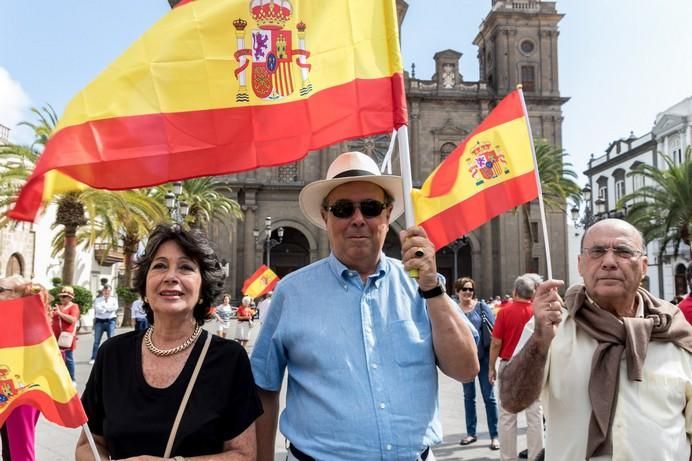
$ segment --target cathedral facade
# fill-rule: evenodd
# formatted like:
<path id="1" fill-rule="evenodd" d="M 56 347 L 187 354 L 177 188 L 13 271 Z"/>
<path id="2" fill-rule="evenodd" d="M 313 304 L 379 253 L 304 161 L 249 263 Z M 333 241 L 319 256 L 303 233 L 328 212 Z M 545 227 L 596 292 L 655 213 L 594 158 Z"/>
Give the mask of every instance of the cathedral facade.
<path id="1" fill-rule="evenodd" d="M 441 50 L 434 55 L 435 73 L 430 79 L 419 79 L 414 72 L 405 73 L 405 87 L 408 104 L 412 178 L 415 187 L 420 185 L 430 173 L 488 114 L 497 103 L 518 84 L 522 83 L 534 137 L 561 147 L 562 106 L 568 99 L 560 95 L 558 75 L 558 24 L 563 16 L 557 12 L 555 3 L 532 0 L 493 0 L 474 42 L 478 49 L 479 81 L 465 81 L 459 71 L 462 54 L 452 49 Z M 328 166 L 339 153 L 350 150 L 363 151 L 380 163 L 391 139 L 388 134 L 344 142 L 310 153 L 302 162 L 225 176 L 245 214 L 244 220 L 213 225 L 210 234 L 221 257 L 228 262 L 227 291 L 237 300 L 244 280 L 269 259 L 271 268 L 281 276 L 328 255 L 330 250 L 326 233 L 306 220 L 298 207 L 298 194 L 305 184 L 325 177 Z M 438 252 L 438 271 L 446 277 L 450 291 L 455 277 L 470 276 L 476 281 L 478 296 L 486 298 L 511 292 L 514 279 L 524 272 L 538 272 L 546 276 L 546 258 L 537 201 L 530 208 L 530 233 L 525 227 L 521 211 L 511 211 L 499 216 Z M 547 210 L 547 219 L 553 277 L 566 279 L 568 272 L 566 218 L 564 212 Z M 403 217 L 391 225 L 384 250 L 387 255 L 400 258 L 399 232 L 404 226 Z M 405 20 L 407 3 L 399 0 L 397 4 L 400 24 Z M 394 160 L 394 173 L 398 174 L 398 162 Z"/>

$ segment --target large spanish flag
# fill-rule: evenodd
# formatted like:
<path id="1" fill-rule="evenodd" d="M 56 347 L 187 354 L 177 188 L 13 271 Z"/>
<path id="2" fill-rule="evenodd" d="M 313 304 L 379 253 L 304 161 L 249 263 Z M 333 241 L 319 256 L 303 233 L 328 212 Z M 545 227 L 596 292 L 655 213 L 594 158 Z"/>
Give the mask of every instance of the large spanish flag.
<path id="1" fill-rule="evenodd" d="M 90 187 L 117 190 L 141 187 L 200 176 L 226 174 L 297 161 L 313 150 L 351 138 L 388 132 L 407 123 L 395 0 L 196 0 L 185 2 L 170 11 L 85 88 L 68 105 L 10 215 L 14 219 L 31 221 L 53 194 Z"/>
<path id="2" fill-rule="evenodd" d="M 79 427 L 88 420 L 62 358 L 56 341 L 47 321 L 46 312 L 39 295 L 0 302 L 0 311 L 2 318 L 0 325 L 0 427 L 17 406 L 29 404 L 40 410 L 48 420 L 65 427 Z"/>
<path id="3" fill-rule="evenodd" d="M 256 298 L 265 294 L 272 290 L 279 281 L 279 277 L 268 267 L 266 265 L 262 265 L 247 279 L 245 281 L 241 290 L 244 295 Z"/>
<path id="4" fill-rule="evenodd" d="M 507 95 L 488 116 L 428 177 L 420 190 L 414 188 L 411 193 L 416 223 L 424 228 L 438 250 L 457 238 L 475 229 L 499 214 L 538 197 L 537 173 L 532 148 L 530 131 L 525 114 L 522 94 L 518 89 Z"/>

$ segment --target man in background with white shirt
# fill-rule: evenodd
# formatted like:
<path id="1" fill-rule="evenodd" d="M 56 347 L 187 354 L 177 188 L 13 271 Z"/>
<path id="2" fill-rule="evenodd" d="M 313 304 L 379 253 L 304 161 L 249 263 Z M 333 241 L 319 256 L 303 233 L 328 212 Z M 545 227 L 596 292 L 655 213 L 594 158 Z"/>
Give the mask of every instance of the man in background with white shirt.
<path id="1" fill-rule="evenodd" d="M 101 341 L 104 331 L 109 339 L 114 335 L 115 331 L 118 303 L 117 298 L 111 295 L 112 289 L 110 285 L 104 285 L 101 296 L 97 297 L 94 302 L 94 340 L 91 358 L 89 362 L 90 364 L 94 363 Z"/>

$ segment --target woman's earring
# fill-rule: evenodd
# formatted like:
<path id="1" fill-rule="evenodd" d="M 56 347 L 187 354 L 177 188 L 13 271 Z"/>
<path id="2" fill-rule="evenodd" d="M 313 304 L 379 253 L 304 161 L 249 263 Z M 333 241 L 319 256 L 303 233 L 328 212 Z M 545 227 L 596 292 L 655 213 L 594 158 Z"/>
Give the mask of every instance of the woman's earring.
<path id="1" fill-rule="evenodd" d="M 147 303 L 148 305 L 148 298 L 145 296 L 143 299 L 144 303 Z"/>
<path id="2" fill-rule="evenodd" d="M 201 298 L 200 298 L 197 304 L 200 305 L 203 303 L 203 299 Z"/>

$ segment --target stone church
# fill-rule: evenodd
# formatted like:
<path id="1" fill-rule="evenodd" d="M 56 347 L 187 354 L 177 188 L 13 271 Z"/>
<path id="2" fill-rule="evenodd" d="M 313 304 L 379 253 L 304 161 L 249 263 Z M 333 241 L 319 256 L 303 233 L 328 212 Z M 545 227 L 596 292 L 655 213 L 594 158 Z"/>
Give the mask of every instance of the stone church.
<path id="1" fill-rule="evenodd" d="M 523 86 L 534 137 L 561 147 L 562 106 L 568 99 L 560 95 L 558 75 L 558 24 L 563 15 L 557 12 L 555 2 L 531 0 L 491 0 L 490 8 L 473 43 L 478 47 L 479 81 L 465 81 L 459 71 L 461 54 L 450 48 L 434 54 L 435 72 L 430 79 L 419 78 L 413 73 L 404 73 L 409 115 L 409 130 L 413 186 L 419 186 L 436 166 L 483 120 L 498 101 L 520 82 Z M 229 276 L 225 288 L 237 300 L 244 280 L 269 258 L 271 268 L 281 276 L 328 255 L 330 250 L 326 233 L 310 223 L 303 217 L 298 205 L 298 194 L 305 184 L 325 177 L 328 166 L 339 153 L 350 150 L 363 151 L 380 163 L 389 145 L 389 134 L 348 141 L 312 152 L 302 161 L 284 166 L 225 176 L 245 214 L 245 220 L 212 226 L 210 233 L 221 258 L 226 259 Z M 438 271 L 446 277 L 449 292 L 455 276 L 471 276 L 476 280 L 478 297 L 510 293 L 516 276 L 527 271 L 536 271 L 546 276 L 546 260 L 537 201 L 531 205 L 532 240 L 530 254 L 526 254 L 521 212 L 517 210 L 503 214 L 438 252 Z M 554 278 L 566 279 L 568 272 L 566 218 L 562 211 L 548 211 L 548 229 Z M 385 246 L 386 255 L 400 258 L 399 232 L 404 226 L 403 217 L 391 225 Z M 404 21 L 408 4 L 402 0 L 397 0 L 400 25 Z M 398 161 L 396 154 L 392 165 L 397 175 Z"/>

